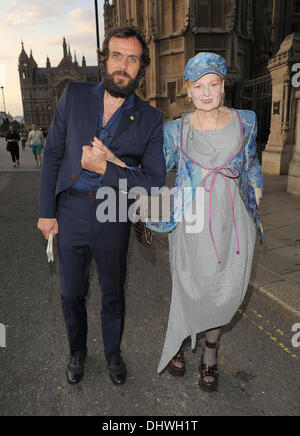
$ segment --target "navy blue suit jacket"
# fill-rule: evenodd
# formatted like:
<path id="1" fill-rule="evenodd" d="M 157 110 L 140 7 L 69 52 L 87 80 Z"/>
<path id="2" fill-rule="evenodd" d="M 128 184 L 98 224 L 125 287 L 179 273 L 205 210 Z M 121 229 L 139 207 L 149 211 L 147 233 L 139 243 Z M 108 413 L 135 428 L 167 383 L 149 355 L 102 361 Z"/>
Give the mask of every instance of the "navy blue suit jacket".
<path id="1" fill-rule="evenodd" d="M 74 185 L 82 169 L 81 166 L 82 146 L 87 145 L 97 135 L 99 128 L 100 98 L 96 91 L 101 84 L 78 83 L 70 82 L 67 86 L 58 104 L 47 138 L 44 152 L 40 194 L 40 218 L 56 218 L 56 198 L 58 194 Z M 127 179 L 128 190 L 137 186 L 144 187 L 149 194 L 152 187 L 164 187 L 166 171 L 163 150 L 162 115 L 159 111 L 141 100 L 138 96 L 134 94 L 134 107 L 124 112 L 110 146 L 111 151 L 130 167 L 141 166 L 141 171 L 136 171 L 120 167 L 110 162 L 107 163 L 107 169 L 103 179 L 103 186 L 119 187 L 119 179 Z"/>

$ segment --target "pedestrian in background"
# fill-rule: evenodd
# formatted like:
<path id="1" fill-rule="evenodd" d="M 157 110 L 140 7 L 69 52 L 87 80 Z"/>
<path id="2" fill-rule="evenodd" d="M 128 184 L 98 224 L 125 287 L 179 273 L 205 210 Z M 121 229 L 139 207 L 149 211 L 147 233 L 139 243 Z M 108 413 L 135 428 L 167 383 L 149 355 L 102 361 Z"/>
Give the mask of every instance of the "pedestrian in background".
<path id="1" fill-rule="evenodd" d="M 26 142 L 27 140 L 26 133 L 23 129 L 21 132 L 21 136 L 22 150 L 25 151 Z"/>
<path id="2" fill-rule="evenodd" d="M 47 136 L 47 132 L 46 128 L 42 128 L 41 130 L 44 138 L 44 143 L 46 140 Z"/>
<path id="3" fill-rule="evenodd" d="M 199 367 L 200 374 L 199 385 L 203 391 L 216 391 L 218 383 L 217 350 L 221 333 L 221 327 L 229 323 L 243 302 L 249 283 L 257 229 L 261 242 L 263 237 L 258 208 L 262 194 L 263 178 L 256 151 L 257 122 L 255 112 L 225 108 L 221 104 L 227 67 L 225 59 L 213 53 L 200 53 L 188 62 L 184 74 L 189 99 L 196 106 L 193 113 L 183 115 L 181 119 L 170 121 L 164 125 L 164 150 L 168 172 L 175 164 L 177 168 L 176 186 L 184 195 L 182 204 L 176 202 L 169 221 L 154 224 L 150 226 L 154 230 L 170 232 L 169 238 L 172 281 L 172 300 L 166 338 L 158 370 L 159 373 L 168 365 L 169 372 L 175 376 L 182 376 L 185 372 L 183 341 L 191 335 L 193 348 L 195 348 L 197 333 L 206 332 L 206 341 Z M 204 189 L 204 227 L 202 231 L 193 232 L 186 214 L 189 210 L 198 210 L 195 203 L 198 199 L 195 193 L 200 186 Z M 185 187 L 192 189 L 193 195 L 185 195 Z"/>
<path id="4" fill-rule="evenodd" d="M 31 146 L 34 157 L 36 162 L 36 166 L 41 167 L 41 155 L 44 141 L 43 134 L 38 128 L 36 124 L 32 124 L 32 129 L 29 134 L 28 138 L 29 144 L 29 146 Z"/>
<path id="5" fill-rule="evenodd" d="M 20 139 L 20 137 L 19 133 L 15 131 L 14 127 L 10 124 L 8 132 L 6 136 L 7 146 L 7 151 L 9 151 L 11 155 L 13 163 L 14 168 L 20 165 L 19 158 L 19 145 L 18 143 Z"/>

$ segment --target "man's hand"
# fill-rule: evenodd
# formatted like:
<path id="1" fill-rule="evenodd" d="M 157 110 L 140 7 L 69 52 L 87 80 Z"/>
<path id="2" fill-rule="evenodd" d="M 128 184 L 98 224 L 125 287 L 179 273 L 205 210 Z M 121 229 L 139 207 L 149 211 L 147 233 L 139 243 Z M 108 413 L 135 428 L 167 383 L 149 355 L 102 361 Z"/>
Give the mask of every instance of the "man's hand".
<path id="1" fill-rule="evenodd" d="M 84 146 L 82 147 L 83 153 L 82 151 L 81 165 L 83 169 L 103 175 L 104 175 L 106 171 L 107 163 L 105 152 L 101 151 L 100 149 L 89 146 Z"/>
<path id="2" fill-rule="evenodd" d="M 54 239 L 55 237 L 58 233 L 58 224 L 56 219 L 40 218 L 38 221 L 37 226 L 44 236 L 46 240 L 48 240 L 51 231 L 53 228 L 53 235 Z"/>

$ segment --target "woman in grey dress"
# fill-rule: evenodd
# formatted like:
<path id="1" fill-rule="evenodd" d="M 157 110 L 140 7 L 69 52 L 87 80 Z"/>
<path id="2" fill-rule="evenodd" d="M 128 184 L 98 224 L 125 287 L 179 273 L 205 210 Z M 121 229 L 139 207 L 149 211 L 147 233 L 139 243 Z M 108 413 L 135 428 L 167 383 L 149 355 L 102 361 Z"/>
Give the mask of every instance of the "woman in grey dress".
<path id="1" fill-rule="evenodd" d="M 189 206 L 185 209 L 182 220 L 169 235 L 171 273 L 172 277 L 172 299 L 167 332 L 158 372 L 162 371 L 167 364 L 170 373 L 175 376 L 182 376 L 185 372 L 185 365 L 182 341 L 190 335 L 194 348 L 197 333 L 206 331 L 206 343 L 199 367 L 200 373 L 199 387 L 205 391 L 217 390 L 218 383 L 217 352 L 222 327 L 230 322 L 245 297 L 250 277 L 256 234 L 255 224 L 242 196 L 237 182 L 240 172 L 233 167 L 240 158 L 241 165 L 246 165 L 247 159 L 241 159 L 245 149 L 244 132 L 240 112 L 220 106 L 224 89 L 224 79 L 227 71 L 226 62 L 222 57 L 212 53 L 200 53 L 189 61 L 185 70 L 185 78 L 188 95 L 195 107 L 195 111 L 167 124 L 165 128 L 165 149 L 180 149 L 179 154 L 184 157 L 186 166 L 193 165 L 194 170 L 202 173 L 200 186 L 204 189 L 204 226 L 201 232 L 196 233 L 189 231 L 189 224 L 186 220 L 188 209 L 195 210 L 195 204 L 198 199 L 195 195 Z M 251 170 L 254 175 L 249 185 L 254 187 L 257 204 L 260 202 L 262 182 L 261 171 L 257 158 L 253 157 Z M 180 163 L 176 180 L 180 177 Z"/>

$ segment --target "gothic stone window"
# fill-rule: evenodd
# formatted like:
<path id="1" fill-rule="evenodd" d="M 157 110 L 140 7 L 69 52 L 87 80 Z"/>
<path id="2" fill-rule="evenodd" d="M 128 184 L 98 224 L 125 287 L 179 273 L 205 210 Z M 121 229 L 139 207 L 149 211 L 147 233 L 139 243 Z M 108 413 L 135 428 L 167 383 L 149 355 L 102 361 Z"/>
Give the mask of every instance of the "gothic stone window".
<path id="1" fill-rule="evenodd" d="M 195 7 L 196 23 L 197 27 L 210 28 L 223 28 L 224 24 L 224 19 L 223 15 L 224 7 L 223 0 L 197 0 L 195 3 Z"/>
<path id="2" fill-rule="evenodd" d="M 293 0 L 293 10 L 292 14 L 293 20 L 292 27 L 291 31 L 294 33 L 295 32 L 300 32 L 300 0 Z"/>
<path id="3" fill-rule="evenodd" d="M 293 0 L 293 12 L 296 13 L 300 13 L 300 0 Z"/>
<path id="4" fill-rule="evenodd" d="M 172 0 L 162 0 L 162 9 L 163 17 L 162 21 L 163 29 L 163 34 L 168 34 L 173 32 L 173 21 L 172 8 L 173 4 Z"/>
<path id="5" fill-rule="evenodd" d="M 173 82 L 167 82 L 167 90 L 168 96 L 170 103 L 171 104 L 176 102 L 176 82 L 171 81 Z"/>

